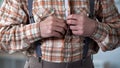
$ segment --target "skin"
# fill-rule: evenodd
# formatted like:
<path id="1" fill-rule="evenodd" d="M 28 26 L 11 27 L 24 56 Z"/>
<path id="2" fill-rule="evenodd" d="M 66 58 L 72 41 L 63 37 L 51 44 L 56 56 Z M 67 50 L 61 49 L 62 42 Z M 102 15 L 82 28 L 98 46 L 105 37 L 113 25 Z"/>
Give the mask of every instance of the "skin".
<path id="1" fill-rule="evenodd" d="M 83 36 L 87 37 L 85 36 L 91 36 L 92 35 L 96 28 L 96 24 L 97 22 L 96 21 L 91 19 L 86 15 L 83 13 L 79 14 L 73 14 L 68 16 L 67 19 L 67 23 L 70 27 L 70 29 L 71 29 L 73 34 L 76 35 Z"/>
<path id="2" fill-rule="evenodd" d="M 85 37 L 88 36 L 92 35 L 96 28 L 96 23 L 95 25 L 96 21 L 89 18 L 88 17 L 88 16 L 83 13 L 80 14 L 72 14 L 67 17 L 67 22 L 65 22 L 65 20 L 57 18 L 58 17 L 52 16 L 51 16 L 47 18 L 43 21 L 40 23 L 41 37 L 44 38 L 52 37 L 63 38 L 64 35 L 67 28 L 67 24 L 69 26 L 72 31 L 72 32 L 74 35 L 85 36 Z"/>
<path id="3" fill-rule="evenodd" d="M 63 38 L 64 35 L 67 28 L 67 26 L 65 22 L 65 20 L 61 19 L 58 18 L 54 16 L 49 16 L 51 17 L 48 17 L 43 21 L 40 23 L 41 37 L 44 38 L 52 37 Z"/>

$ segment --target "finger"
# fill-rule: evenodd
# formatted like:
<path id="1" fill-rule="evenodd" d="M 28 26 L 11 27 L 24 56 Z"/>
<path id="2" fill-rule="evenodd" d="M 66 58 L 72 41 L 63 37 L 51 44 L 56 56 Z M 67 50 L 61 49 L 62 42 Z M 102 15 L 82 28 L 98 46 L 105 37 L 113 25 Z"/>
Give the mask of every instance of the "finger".
<path id="1" fill-rule="evenodd" d="M 62 35 L 58 32 L 54 31 L 52 35 L 54 36 L 52 37 L 62 38 L 64 36 Z"/>
<path id="2" fill-rule="evenodd" d="M 59 22 L 65 22 L 65 20 L 64 19 L 56 18 L 56 21 Z"/>
<path id="3" fill-rule="evenodd" d="M 63 35 L 64 35 L 66 30 L 63 29 L 65 28 L 58 27 L 54 27 L 54 31 L 58 32 Z"/>
<path id="4" fill-rule="evenodd" d="M 70 26 L 70 29 L 73 31 L 77 31 L 78 30 L 76 26 Z"/>
<path id="5" fill-rule="evenodd" d="M 57 20 L 55 26 L 58 27 L 64 28 L 64 30 L 67 30 L 67 23 L 63 20 Z"/>
<path id="6" fill-rule="evenodd" d="M 66 31 L 68 27 L 67 24 L 63 24 L 65 25 L 56 25 L 56 27 L 60 27 L 61 28 L 65 31 Z"/>
<path id="7" fill-rule="evenodd" d="M 54 23 L 53 26 L 64 28 L 66 31 L 67 29 L 67 25 L 65 20 L 63 19 L 58 18 L 54 16 L 51 16 L 50 20 L 51 18 Z"/>
<path id="8" fill-rule="evenodd" d="M 78 16 L 76 14 L 72 14 L 68 16 L 67 19 L 68 20 L 77 20 Z"/>
<path id="9" fill-rule="evenodd" d="M 78 31 L 73 31 L 71 32 L 75 35 L 80 35 Z"/>
<path id="10" fill-rule="evenodd" d="M 67 23 L 69 25 L 77 25 L 77 21 L 75 20 L 69 20 L 68 18 Z"/>

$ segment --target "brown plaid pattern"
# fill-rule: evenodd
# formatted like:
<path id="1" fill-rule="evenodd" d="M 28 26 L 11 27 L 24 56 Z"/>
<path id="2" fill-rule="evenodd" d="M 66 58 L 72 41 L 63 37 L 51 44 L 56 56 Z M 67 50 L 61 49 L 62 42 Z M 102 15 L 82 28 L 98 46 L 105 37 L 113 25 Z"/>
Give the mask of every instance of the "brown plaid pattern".
<path id="1" fill-rule="evenodd" d="M 65 4 L 64 0 L 34 0 L 33 5 L 33 14 L 35 21 L 35 23 L 33 24 L 27 24 L 28 18 L 28 13 L 27 4 L 28 6 L 27 0 L 4 0 L 4 1 L 0 9 L 0 40 L 1 42 L 0 49 L 7 52 L 12 53 L 18 51 L 25 50 L 30 47 L 30 43 L 31 44 L 37 40 L 41 39 L 40 34 L 40 24 L 39 22 L 44 20 L 47 17 L 51 15 L 54 15 L 59 18 L 66 19 L 65 16 L 65 10 L 66 12 Z M 114 4 L 114 0 L 100 0 L 95 0 L 95 18 L 99 20 L 101 19 L 102 21 L 102 23 L 97 23 L 97 28 L 93 35 L 90 37 L 95 41 L 91 41 L 90 45 L 89 46 L 89 50 L 88 55 L 90 55 L 97 52 L 98 48 L 98 44 L 104 51 L 109 50 L 111 50 L 119 46 L 120 42 L 119 43 L 120 38 L 120 34 L 119 30 L 120 26 L 120 21 L 119 19 L 120 17 L 116 8 Z M 72 36 L 67 36 L 72 38 L 73 39 L 69 42 L 71 43 L 66 43 L 64 39 L 62 39 L 48 38 L 47 40 L 43 40 L 41 48 L 42 48 L 42 59 L 53 62 L 67 62 L 80 60 L 82 58 L 83 48 L 84 42 L 83 44 L 84 37 L 76 36 Z M 68 14 L 75 14 L 81 11 L 86 11 L 86 13 L 89 13 L 89 0 L 67 0 L 69 1 L 68 8 Z M 94 43 L 97 42 L 97 44 Z"/>

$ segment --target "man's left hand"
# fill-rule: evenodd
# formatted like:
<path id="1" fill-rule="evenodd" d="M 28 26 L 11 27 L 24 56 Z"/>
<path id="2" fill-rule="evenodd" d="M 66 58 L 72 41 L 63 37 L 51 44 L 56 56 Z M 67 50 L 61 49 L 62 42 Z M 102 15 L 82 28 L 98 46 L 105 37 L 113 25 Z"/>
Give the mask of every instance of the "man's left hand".
<path id="1" fill-rule="evenodd" d="M 67 23 L 72 31 L 73 34 L 76 35 L 84 36 L 88 36 L 92 35 L 96 28 L 96 21 L 89 18 L 87 15 L 83 14 L 72 14 L 68 16 L 67 19 Z"/>

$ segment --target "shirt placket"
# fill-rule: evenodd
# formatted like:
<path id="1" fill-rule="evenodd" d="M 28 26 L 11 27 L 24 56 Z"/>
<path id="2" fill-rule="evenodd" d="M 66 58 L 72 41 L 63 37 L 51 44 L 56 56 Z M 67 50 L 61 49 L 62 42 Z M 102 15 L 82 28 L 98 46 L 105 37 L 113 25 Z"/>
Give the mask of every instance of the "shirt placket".
<path id="1" fill-rule="evenodd" d="M 67 42 L 65 42 L 65 51 L 64 54 L 65 54 L 64 57 L 65 55 L 64 61 L 67 62 L 71 61 L 70 56 L 71 58 L 71 52 L 70 48 L 71 50 L 71 45 L 68 45 L 71 43 Z M 65 20 L 69 14 L 70 16 L 70 5 L 69 0 L 64 0 L 65 12 Z M 66 44 L 67 43 L 67 46 Z"/>
<path id="2" fill-rule="evenodd" d="M 70 14 L 69 11 L 70 11 L 69 0 L 64 0 L 65 8 L 65 17 L 66 17 Z"/>

